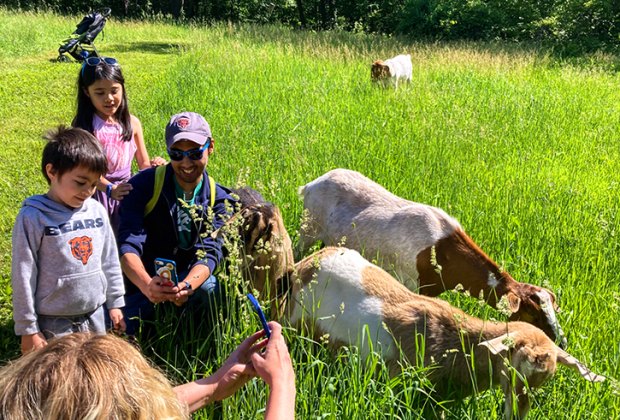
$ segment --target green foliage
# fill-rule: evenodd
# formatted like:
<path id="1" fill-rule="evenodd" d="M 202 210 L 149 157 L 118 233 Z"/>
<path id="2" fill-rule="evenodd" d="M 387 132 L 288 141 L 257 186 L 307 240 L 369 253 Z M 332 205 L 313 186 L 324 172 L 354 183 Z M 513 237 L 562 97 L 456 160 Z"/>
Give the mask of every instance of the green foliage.
<path id="1" fill-rule="evenodd" d="M 107 6 L 113 9 L 113 18 L 169 17 L 182 21 L 250 23 L 279 23 L 313 29 L 343 29 L 348 31 L 385 34 L 402 34 L 415 38 L 488 40 L 541 41 L 555 45 L 559 51 L 568 54 L 576 54 L 586 51 L 606 50 L 618 52 L 620 45 L 620 2 L 613 0 L 394 0 L 276 0 L 272 1 L 256 0 L 206 2 L 197 0 L 93 0 L 7 0 L 4 6 L 20 10 L 50 10 L 62 13 L 79 13 Z"/>
<path id="2" fill-rule="evenodd" d="M 396 30 L 401 33 L 451 39 L 502 39 L 519 41 L 530 40 L 544 41 L 557 44 L 568 52 L 575 53 L 600 49 L 614 49 L 620 45 L 620 4 L 612 0 L 598 0 L 585 2 L 581 0 L 559 1 L 517 0 L 409 0 Z"/>
<path id="3" fill-rule="evenodd" d="M 596 372 L 613 379 L 620 377 L 620 292 L 617 275 L 620 270 L 620 184 L 618 134 L 620 123 L 620 95 L 613 57 L 598 55 L 571 62 L 554 59 L 548 50 L 526 49 L 504 43 L 417 43 L 359 33 L 293 31 L 281 26 L 217 24 L 209 26 L 111 20 L 97 45 L 101 53 L 119 59 L 126 78 L 131 111 L 142 121 L 148 153 L 164 155 L 163 129 L 170 115 L 185 109 L 203 113 L 212 126 L 217 149 L 209 161 L 209 172 L 218 182 L 232 187 L 241 179 L 280 207 L 290 233 L 298 231 L 303 207 L 296 188 L 337 166 L 359 170 L 399 196 L 441 207 L 456 217 L 480 246 L 518 280 L 552 288 L 562 308 L 558 318 L 568 336 L 569 352 Z M 0 261 L 6 269 L 0 275 L 0 363 L 17 356 L 19 343 L 13 335 L 10 294 L 11 229 L 22 199 L 47 190 L 39 168 L 43 131 L 71 120 L 74 111 L 75 85 L 79 64 L 54 62 L 58 44 L 81 18 L 38 13 L 10 13 L 0 9 L 0 162 Z M 333 353 L 310 336 L 287 328 L 286 335 L 296 369 L 298 419 L 427 419 L 445 409 L 447 419 L 501 419 L 503 395 L 497 390 L 460 402 L 433 401 L 425 369 L 411 366 L 392 378 L 376 353 L 363 360 L 354 346 Z M 226 279 L 228 317 L 220 317 L 213 334 L 196 334 L 193 325 L 183 329 L 172 315 L 145 351 L 176 383 L 212 373 L 242 338 L 261 327 L 238 291 L 246 286 L 233 274 Z M 530 419 L 607 419 L 620 417 L 620 389 L 615 381 L 591 385 L 570 369 L 559 367 L 556 376 L 535 393 Z M 411 51 L 414 65 L 413 82 L 396 90 L 374 87 L 369 80 L 369 63 L 394 51 Z M 222 404 L 224 419 L 261 419 L 268 391 L 257 379 Z M 441 297 L 483 319 L 506 319 L 499 312 L 461 294 L 447 292 Z M 213 407 L 197 414 L 194 418 L 212 418 Z"/>
<path id="4" fill-rule="evenodd" d="M 544 7 L 546 3 L 535 0 L 524 1 L 514 0 L 509 1 L 501 0 L 472 0 L 468 1 L 452 0 L 413 0 L 407 4 L 408 15 L 403 17 L 399 29 L 404 32 L 414 33 L 418 30 L 427 35 L 439 36 L 450 39 L 492 39 L 496 38 L 518 40 L 529 39 L 533 38 L 533 26 L 546 12 Z"/>
<path id="5" fill-rule="evenodd" d="M 559 39 L 563 40 L 566 48 L 572 51 L 603 49 L 612 45 L 620 46 L 620 2 L 612 0 L 568 0 L 558 3 L 558 8 L 553 15 L 557 22 L 556 32 Z"/>

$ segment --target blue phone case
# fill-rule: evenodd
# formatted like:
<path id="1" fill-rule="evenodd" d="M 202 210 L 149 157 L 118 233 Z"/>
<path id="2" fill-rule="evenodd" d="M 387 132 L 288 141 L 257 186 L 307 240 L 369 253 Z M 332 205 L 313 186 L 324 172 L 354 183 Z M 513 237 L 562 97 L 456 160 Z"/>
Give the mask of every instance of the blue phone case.
<path id="1" fill-rule="evenodd" d="M 155 258 L 155 271 L 157 275 L 165 279 L 169 280 L 172 285 L 178 285 L 178 279 L 176 269 L 176 265 L 175 261 L 162 258 Z"/>
<path id="2" fill-rule="evenodd" d="M 261 323 L 268 339 L 269 337 L 270 339 L 271 333 L 269 326 L 268 326 L 266 318 L 263 311 L 262 310 L 259 303 L 254 296 L 250 293 L 248 293 L 247 296 L 251 303 L 253 307 L 253 308 L 258 315 Z"/>

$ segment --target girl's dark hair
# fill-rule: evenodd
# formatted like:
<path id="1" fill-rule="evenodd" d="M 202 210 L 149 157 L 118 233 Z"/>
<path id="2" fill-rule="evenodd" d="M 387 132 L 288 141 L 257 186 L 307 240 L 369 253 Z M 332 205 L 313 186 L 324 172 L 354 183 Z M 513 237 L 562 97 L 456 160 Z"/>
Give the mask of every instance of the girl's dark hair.
<path id="1" fill-rule="evenodd" d="M 41 166 L 43 174 L 50 185 L 51 181 L 47 174 L 46 168 L 47 164 L 51 164 L 53 168 L 57 173 L 59 177 L 77 167 L 81 166 L 86 167 L 89 171 L 103 175 L 107 172 L 107 158 L 99 142 L 92 134 L 81 128 L 69 128 L 61 125 L 57 129 L 49 131 L 44 137 L 48 142 L 43 149 Z"/>
<path id="2" fill-rule="evenodd" d="M 123 74 L 119 65 L 109 65 L 103 61 L 94 67 L 84 63 L 80 70 L 77 81 L 77 111 L 72 123 L 74 127 L 82 128 L 91 133 L 94 133 L 93 126 L 93 117 L 96 110 L 86 92 L 88 87 L 98 80 L 109 80 L 121 84 L 122 88 L 122 101 L 114 116 L 122 128 L 124 141 L 130 141 L 133 136 L 133 132 L 131 124 L 131 116 L 128 109 L 128 104 Z"/>

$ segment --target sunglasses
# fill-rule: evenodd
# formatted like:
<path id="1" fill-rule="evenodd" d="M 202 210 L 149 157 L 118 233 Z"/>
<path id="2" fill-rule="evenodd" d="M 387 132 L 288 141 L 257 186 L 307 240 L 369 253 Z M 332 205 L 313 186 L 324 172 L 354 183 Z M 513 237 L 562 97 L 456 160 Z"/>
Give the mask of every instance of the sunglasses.
<path id="1" fill-rule="evenodd" d="M 106 57 L 92 56 L 94 57 L 89 57 L 85 59 L 81 71 L 83 78 L 84 74 L 84 69 L 88 66 L 95 67 L 101 64 L 112 66 L 117 66 L 119 65 L 118 61 L 114 58 L 110 57 Z"/>
<path id="2" fill-rule="evenodd" d="M 205 144 L 205 145 L 200 148 L 193 149 L 185 151 L 181 151 L 176 149 L 169 149 L 168 154 L 171 160 L 176 161 L 181 161 L 186 156 L 191 160 L 198 160 L 202 159 L 204 151 L 209 147 L 211 143 L 210 137 Z"/>

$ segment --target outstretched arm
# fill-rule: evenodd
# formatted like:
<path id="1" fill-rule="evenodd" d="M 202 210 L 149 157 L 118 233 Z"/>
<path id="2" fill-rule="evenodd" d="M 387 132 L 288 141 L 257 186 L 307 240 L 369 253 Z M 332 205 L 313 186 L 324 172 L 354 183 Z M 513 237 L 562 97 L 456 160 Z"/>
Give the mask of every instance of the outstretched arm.
<path id="1" fill-rule="evenodd" d="M 295 383 L 295 376 L 289 352 L 281 332 L 281 326 L 275 322 L 270 322 L 271 336 L 267 344 L 265 354 L 255 353 L 251 355 L 252 362 L 258 374 L 270 387 L 270 393 L 266 409 L 265 420 L 281 420 L 294 419 L 295 415 L 295 398 L 296 394 Z"/>
<path id="2" fill-rule="evenodd" d="M 215 401 L 222 400 L 232 395 L 253 377 L 259 375 L 271 388 L 266 411 L 266 420 L 285 420 L 294 419 L 295 407 L 295 377 L 289 353 L 281 332 L 281 326 L 275 322 L 269 323 L 272 334 L 270 339 L 258 341 L 265 333 L 262 329 L 246 339 L 229 357 L 220 369 L 210 376 L 196 381 L 175 387 L 174 390 L 180 400 L 188 405 L 191 413 Z M 266 351 L 260 355 L 260 350 L 266 347 Z"/>
<path id="3" fill-rule="evenodd" d="M 215 401 L 222 400 L 233 394 L 244 385 L 247 381 L 256 376 L 256 372 L 250 360 L 251 355 L 265 346 L 265 341 L 257 342 L 264 334 L 262 330 L 245 339 L 217 371 L 209 377 L 175 387 L 174 389 L 180 401 L 185 402 L 188 406 L 191 413 Z"/>

